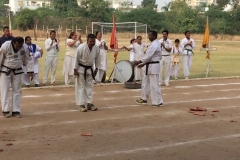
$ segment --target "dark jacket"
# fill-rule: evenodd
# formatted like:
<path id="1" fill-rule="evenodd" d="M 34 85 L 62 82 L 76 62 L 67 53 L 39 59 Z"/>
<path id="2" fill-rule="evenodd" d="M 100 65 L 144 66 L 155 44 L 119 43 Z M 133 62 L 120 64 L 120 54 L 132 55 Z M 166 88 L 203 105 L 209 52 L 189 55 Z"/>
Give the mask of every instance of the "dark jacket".
<path id="1" fill-rule="evenodd" d="M 0 39 L 0 48 L 4 42 L 13 40 L 14 37 L 12 36 L 6 37 L 3 35 Z"/>

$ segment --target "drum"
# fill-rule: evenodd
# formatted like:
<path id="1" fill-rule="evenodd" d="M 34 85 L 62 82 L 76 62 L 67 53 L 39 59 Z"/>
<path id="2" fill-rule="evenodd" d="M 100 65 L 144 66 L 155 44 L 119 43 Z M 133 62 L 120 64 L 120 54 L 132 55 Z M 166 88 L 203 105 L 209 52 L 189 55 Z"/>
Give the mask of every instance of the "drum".
<path id="1" fill-rule="evenodd" d="M 126 60 L 122 60 L 122 61 L 117 62 L 115 66 L 115 79 L 120 82 L 124 83 L 125 82 L 129 82 L 133 81 L 134 77 L 134 66 L 130 61 Z"/>

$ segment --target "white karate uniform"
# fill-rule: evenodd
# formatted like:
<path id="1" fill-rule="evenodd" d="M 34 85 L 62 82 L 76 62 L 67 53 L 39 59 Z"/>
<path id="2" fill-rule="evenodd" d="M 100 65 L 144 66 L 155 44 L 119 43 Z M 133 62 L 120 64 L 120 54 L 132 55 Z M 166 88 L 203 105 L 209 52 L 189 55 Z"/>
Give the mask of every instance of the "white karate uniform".
<path id="1" fill-rule="evenodd" d="M 161 89 L 159 83 L 158 84 L 159 78 L 160 67 L 159 63 L 155 63 L 153 64 L 149 64 L 148 70 L 148 74 L 146 75 L 144 75 L 142 83 L 142 90 L 141 99 L 146 100 L 146 102 L 149 98 L 149 94 L 151 94 L 152 105 L 157 105 L 163 103 L 163 101 L 161 93 Z M 141 60 L 142 62 L 146 64 L 147 62 L 160 61 L 161 59 L 161 49 L 159 45 L 159 41 L 156 39 L 149 45 L 145 55 Z"/>
<path id="2" fill-rule="evenodd" d="M 58 43 L 58 50 L 57 47 L 56 41 L 49 38 L 45 41 L 46 56 L 45 61 L 44 75 L 43 79 L 43 83 L 46 83 L 47 81 L 48 74 L 50 69 L 51 69 L 51 85 L 54 81 L 55 83 L 55 76 L 57 67 L 58 59 L 58 53 L 60 49 L 60 45 Z M 54 41 L 53 45 L 51 46 L 52 41 Z"/>
<path id="3" fill-rule="evenodd" d="M 76 105 L 84 105 L 84 103 L 92 103 L 93 91 L 93 79 L 91 71 L 91 69 L 87 69 L 86 72 L 86 81 L 84 77 L 85 67 L 80 66 L 79 64 L 93 68 L 94 63 L 96 68 L 100 67 L 101 63 L 101 61 L 99 57 L 100 51 L 99 47 L 95 45 L 93 47 L 91 51 L 90 50 L 87 43 L 83 43 L 82 45 L 81 43 L 77 50 L 75 60 L 75 68 L 73 68 L 78 70 L 79 76 L 75 81 L 75 91 Z"/>
<path id="4" fill-rule="evenodd" d="M 181 41 L 181 45 L 180 45 L 183 49 L 182 56 L 183 54 L 183 72 L 185 77 L 186 77 L 190 75 L 190 70 L 192 63 L 192 59 L 193 53 L 192 51 L 195 47 L 195 43 L 193 39 L 191 37 L 189 41 L 187 38 L 185 38 Z M 184 47 L 188 42 L 192 41 L 192 46 L 188 45 L 185 47 Z"/>
<path id="5" fill-rule="evenodd" d="M 65 85 L 69 85 L 71 82 L 72 78 L 74 74 L 75 61 L 75 57 L 76 51 L 79 45 L 80 45 L 80 41 L 78 41 L 71 47 L 67 45 L 67 44 L 72 42 L 75 40 L 71 39 L 67 39 L 66 41 L 66 54 L 64 60 L 62 74 L 64 75 L 65 79 Z"/>
<path id="6" fill-rule="evenodd" d="M 20 112 L 21 110 L 21 97 L 22 75 L 23 71 L 22 67 L 23 63 L 26 65 L 26 69 L 28 73 L 33 73 L 33 62 L 28 49 L 26 45 L 24 43 L 24 46 L 16 53 L 13 48 L 12 44 L 12 40 L 4 43 L 1 47 L 0 59 L 1 85 L 2 83 L 1 89 L 1 93 L 2 111 L 5 112 L 10 112 L 11 110 L 11 106 L 9 102 L 9 94 L 10 84 L 12 88 L 12 112 Z"/>
<path id="7" fill-rule="evenodd" d="M 131 62 L 134 61 L 134 53 L 133 49 L 131 50 L 130 51 L 130 59 L 129 59 Z M 133 47 L 132 43 L 129 47 L 129 48 L 133 48 Z"/>
<path id="8" fill-rule="evenodd" d="M 39 75 L 40 69 L 39 65 L 38 58 L 34 58 L 33 55 L 34 53 L 30 53 L 33 63 L 34 67 L 33 80 L 34 84 L 39 84 Z M 26 85 L 30 85 L 30 78 L 28 74 L 27 75 L 26 67 L 24 66 L 22 66 L 24 72 L 22 76 L 23 80 L 23 83 Z M 38 52 L 42 49 L 37 45 L 36 44 L 36 49 L 35 53 Z M 33 47 L 32 45 L 28 45 L 26 44 L 29 50 L 29 46 L 32 51 Z"/>
<path id="9" fill-rule="evenodd" d="M 137 61 L 141 60 L 144 56 L 145 55 L 144 52 L 144 48 L 148 46 L 147 45 L 143 43 L 139 44 L 138 43 L 134 43 L 133 45 L 132 43 L 132 47 L 134 54 L 134 60 Z M 142 80 L 144 76 L 144 71 L 145 67 L 138 69 L 140 68 L 135 67 L 134 72 L 134 79 L 137 80 Z"/>
<path id="10" fill-rule="evenodd" d="M 159 83 L 162 84 L 163 82 L 163 78 L 162 74 L 163 68 L 165 68 L 165 72 L 164 81 L 165 84 L 168 84 L 169 82 L 171 71 L 171 59 L 170 52 L 166 51 L 162 46 L 161 50 L 162 48 L 162 58 L 160 62 L 160 68 L 159 79 Z M 166 49 L 167 48 L 172 48 L 172 41 L 169 39 L 166 40 L 166 42 L 163 38 L 159 40 L 160 45 L 161 47 L 161 43 L 164 43 Z"/>
<path id="11" fill-rule="evenodd" d="M 96 41 L 95 45 L 99 47 L 100 48 L 100 50 L 99 58 L 101 62 L 99 68 L 98 67 L 98 72 L 95 78 L 97 80 L 95 81 L 101 82 L 102 79 L 105 71 L 106 71 L 108 67 L 107 62 L 107 58 L 106 53 L 104 47 L 104 45 L 103 45 L 105 41 L 106 40 L 102 39 L 99 41 L 97 38 Z M 101 45 L 102 42 L 102 46 L 100 47 L 99 46 Z"/>
<path id="12" fill-rule="evenodd" d="M 171 76 L 178 77 L 180 66 L 180 54 L 182 54 L 183 50 L 180 46 L 177 48 L 174 46 L 171 51 L 172 55 L 171 60 Z"/>

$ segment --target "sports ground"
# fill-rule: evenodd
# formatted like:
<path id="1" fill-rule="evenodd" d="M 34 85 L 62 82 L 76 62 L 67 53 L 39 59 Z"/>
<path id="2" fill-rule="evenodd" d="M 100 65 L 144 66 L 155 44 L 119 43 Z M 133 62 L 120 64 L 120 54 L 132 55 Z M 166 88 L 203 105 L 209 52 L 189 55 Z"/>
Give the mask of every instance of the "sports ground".
<path id="1" fill-rule="evenodd" d="M 140 98 L 141 89 L 126 89 L 123 84 L 107 84 L 103 86 L 94 85 L 94 104 L 98 107 L 99 111 L 89 111 L 85 113 L 79 111 L 75 103 L 74 86 L 64 87 L 59 86 L 55 87 L 46 87 L 39 89 L 32 88 L 28 89 L 23 89 L 22 104 L 22 118 L 11 118 L 7 119 L 0 116 L 0 160 L 17 160 L 21 159 L 26 160 L 74 160 L 78 159 L 109 160 L 240 160 L 240 114 L 240 78 L 231 78 L 187 80 L 170 81 L 171 87 L 162 87 L 164 106 L 157 108 L 152 108 L 150 99 L 147 106 L 137 105 L 135 100 Z M 194 115 L 193 113 L 189 113 L 189 108 L 195 108 L 204 106 L 207 110 L 205 116 Z M 211 112 L 217 110 L 219 112 Z"/>

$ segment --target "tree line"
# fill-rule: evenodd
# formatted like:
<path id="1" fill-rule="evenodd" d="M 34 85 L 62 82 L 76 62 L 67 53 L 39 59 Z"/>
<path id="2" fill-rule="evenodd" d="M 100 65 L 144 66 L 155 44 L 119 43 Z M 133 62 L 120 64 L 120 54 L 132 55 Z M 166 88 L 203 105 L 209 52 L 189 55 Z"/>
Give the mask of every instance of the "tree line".
<path id="1" fill-rule="evenodd" d="M 193 33 L 204 33 L 206 18 L 208 15 L 211 34 L 229 34 L 234 35 L 239 34 L 240 18 L 240 9 L 238 0 L 217 0 L 217 4 L 213 4 L 208 6 L 204 3 L 202 3 L 194 9 L 190 8 L 183 0 L 176 0 L 166 4 L 161 9 L 165 12 L 157 12 L 156 0 L 143 0 L 140 8 L 133 9 L 131 8 L 132 4 L 129 0 L 121 4 L 120 9 L 114 9 L 110 7 L 110 2 L 103 0 L 86 0 L 82 2 L 81 6 L 78 7 L 77 0 L 52 0 L 51 5 L 42 7 L 35 10 L 31 10 L 24 8 L 15 14 L 11 14 L 12 25 L 13 29 L 26 30 L 33 30 L 35 25 L 42 26 L 48 26 L 48 28 L 58 28 L 59 26 L 63 26 L 67 28 L 77 25 L 83 28 L 87 26 L 90 30 L 92 21 L 105 22 L 111 23 L 113 13 L 116 17 L 118 22 L 140 22 L 148 25 L 148 30 L 153 29 L 159 31 L 159 32 L 164 29 L 168 29 L 172 33 L 184 33 L 184 31 L 189 30 Z M 6 0 L 0 0 L 0 22 L 2 26 L 8 25 L 8 16 L 9 6 L 2 5 L 8 1 Z M 222 10 L 226 4 L 232 4 L 233 7 L 231 11 L 226 12 Z M 203 11 L 204 7 L 208 7 L 208 11 Z"/>

